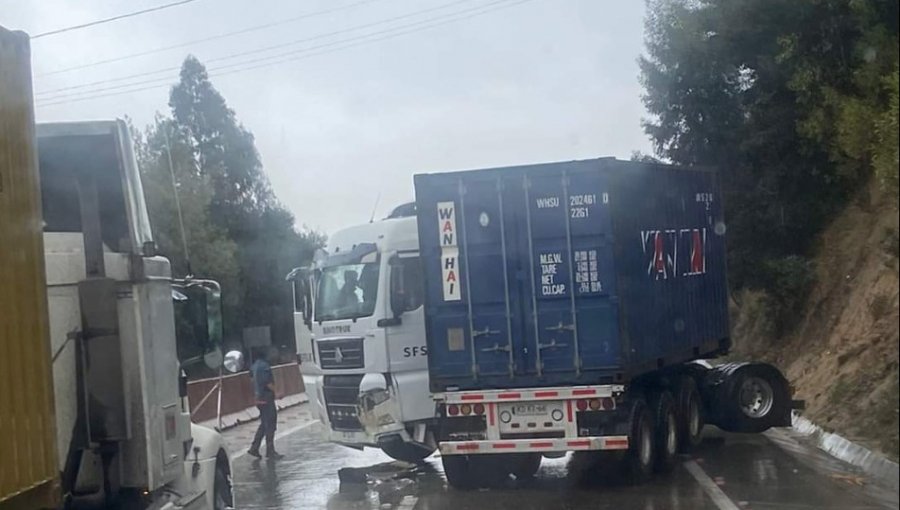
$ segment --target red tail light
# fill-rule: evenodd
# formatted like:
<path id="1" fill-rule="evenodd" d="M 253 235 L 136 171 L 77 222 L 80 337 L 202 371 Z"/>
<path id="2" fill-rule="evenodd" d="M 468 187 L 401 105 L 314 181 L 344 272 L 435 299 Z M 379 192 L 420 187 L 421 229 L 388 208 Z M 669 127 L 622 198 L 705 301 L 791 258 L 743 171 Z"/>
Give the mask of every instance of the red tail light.
<path id="1" fill-rule="evenodd" d="M 587 400 L 581 399 L 579 399 L 576 403 L 576 408 L 580 411 L 584 411 L 588 408 L 588 404 Z"/>
<path id="2" fill-rule="evenodd" d="M 459 413 L 459 407 L 455 404 L 449 404 L 451 405 L 447 406 L 447 411 L 448 415 L 453 416 L 457 416 Z"/>
<path id="3" fill-rule="evenodd" d="M 615 409 L 615 401 L 613 398 L 609 397 L 605 397 L 601 399 L 602 408 L 605 410 L 611 410 Z"/>
<path id="4" fill-rule="evenodd" d="M 483 415 L 485 411 L 485 409 L 484 405 L 480 403 L 476 403 L 473 407 L 473 410 L 476 415 Z"/>

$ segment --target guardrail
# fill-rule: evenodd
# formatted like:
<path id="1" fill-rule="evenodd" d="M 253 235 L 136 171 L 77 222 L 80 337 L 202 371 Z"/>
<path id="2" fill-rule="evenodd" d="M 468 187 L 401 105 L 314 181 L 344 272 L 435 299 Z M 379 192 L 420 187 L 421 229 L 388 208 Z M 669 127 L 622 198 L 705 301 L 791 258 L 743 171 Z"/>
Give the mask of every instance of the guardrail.
<path id="1" fill-rule="evenodd" d="M 235 374 L 225 374 L 212 378 L 195 380 L 188 383 L 188 396 L 191 407 L 191 420 L 196 423 L 217 419 L 220 429 L 222 416 L 255 407 L 256 403 L 252 382 L 249 373 L 245 371 Z M 273 372 L 277 395 L 285 396 L 302 393 L 304 388 L 298 364 L 294 363 L 273 366 Z"/>

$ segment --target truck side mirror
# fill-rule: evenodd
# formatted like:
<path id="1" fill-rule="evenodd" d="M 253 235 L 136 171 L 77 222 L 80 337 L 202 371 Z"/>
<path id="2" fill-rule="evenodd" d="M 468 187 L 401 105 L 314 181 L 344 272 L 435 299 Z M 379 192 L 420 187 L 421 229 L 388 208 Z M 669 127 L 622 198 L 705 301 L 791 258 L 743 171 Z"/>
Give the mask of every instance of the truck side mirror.
<path id="1" fill-rule="evenodd" d="M 295 268 L 286 276 L 286 280 L 290 282 L 292 286 L 294 306 L 295 312 L 301 312 L 303 322 L 309 330 L 312 328 L 313 306 L 313 280 L 321 271 L 317 269 L 311 270 L 307 268 Z"/>
<path id="2" fill-rule="evenodd" d="M 407 290 L 405 286 L 404 267 L 399 258 L 395 256 L 390 259 L 390 305 L 393 316 L 397 319 L 406 311 L 407 306 Z"/>
<path id="3" fill-rule="evenodd" d="M 243 369 L 244 363 L 244 358 L 242 352 L 237 350 L 233 350 L 225 354 L 224 357 L 223 365 L 226 370 L 231 373 L 235 373 Z"/>
<path id="4" fill-rule="evenodd" d="M 178 358 L 183 367 L 202 362 L 213 371 L 222 367 L 223 319 L 220 287 L 217 282 L 210 280 L 180 280 L 173 283 L 172 294 L 174 305 Z"/>

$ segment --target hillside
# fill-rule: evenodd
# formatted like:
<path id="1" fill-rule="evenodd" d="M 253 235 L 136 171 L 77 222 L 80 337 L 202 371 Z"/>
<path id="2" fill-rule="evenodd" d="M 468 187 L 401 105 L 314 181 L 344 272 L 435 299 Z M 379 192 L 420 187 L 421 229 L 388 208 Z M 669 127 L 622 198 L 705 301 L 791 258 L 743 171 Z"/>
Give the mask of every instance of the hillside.
<path id="1" fill-rule="evenodd" d="M 797 397 L 807 401 L 805 416 L 821 426 L 883 453 L 896 461 L 900 455 L 900 436 L 898 432 L 898 347 L 900 340 L 898 309 L 898 214 L 895 203 L 872 185 L 851 202 L 818 238 L 814 263 L 815 280 L 796 325 L 790 334 L 779 336 L 772 332 L 765 294 L 750 291 L 738 294 L 732 316 L 736 355 L 771 361 L 783 369 L 795 387 Z"/>

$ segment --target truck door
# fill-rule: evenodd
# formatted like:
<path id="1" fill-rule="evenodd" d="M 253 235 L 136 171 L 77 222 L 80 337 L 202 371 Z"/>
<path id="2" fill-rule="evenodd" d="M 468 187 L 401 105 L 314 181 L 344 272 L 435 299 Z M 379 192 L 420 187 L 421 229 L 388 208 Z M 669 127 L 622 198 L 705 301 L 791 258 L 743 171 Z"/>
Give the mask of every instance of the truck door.
<path id="1" fill-rule="evenodd" d="M 528 269 L 521 302 L 528 320 L 524 327 L 525 334 L 521 337 L 524 358 L 522 373 L 551 376 L 555 373 L 579 373 L 583 370 L 615 365 L 619 354 L 616 339 L 617 316 L 610 217 L 608 207 L 610 199 L 602 172 L 576 163 L 556 172 L 532 172 L 523 176 L 524 206 L 516 210 L 526 217 L 517 222 L 525 226 L 524 238 L 519 240 L 520 265 Z"/>

